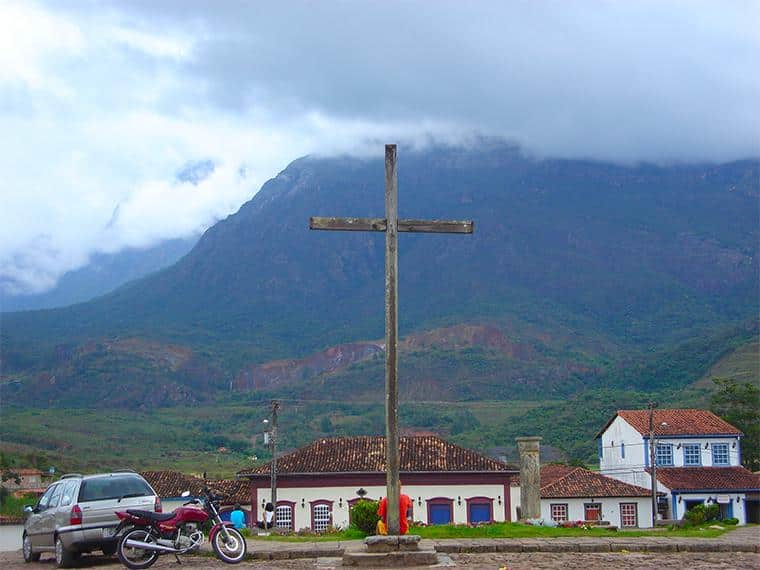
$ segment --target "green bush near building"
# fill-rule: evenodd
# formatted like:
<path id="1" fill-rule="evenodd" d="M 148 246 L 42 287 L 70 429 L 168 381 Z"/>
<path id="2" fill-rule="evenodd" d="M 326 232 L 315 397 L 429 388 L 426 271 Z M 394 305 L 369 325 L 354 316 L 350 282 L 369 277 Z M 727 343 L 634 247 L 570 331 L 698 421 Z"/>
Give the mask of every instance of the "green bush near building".
<path id="1" fill-rule="evenodd" d="M 377 523 L 380 519 L 379 515 L 377 514 L 379 503 L 376 501 L 362 499 L 356 502 L 351 508 L 351 527 L 361 531 L 366 535 L 373 535 L 376 531 Z"/>

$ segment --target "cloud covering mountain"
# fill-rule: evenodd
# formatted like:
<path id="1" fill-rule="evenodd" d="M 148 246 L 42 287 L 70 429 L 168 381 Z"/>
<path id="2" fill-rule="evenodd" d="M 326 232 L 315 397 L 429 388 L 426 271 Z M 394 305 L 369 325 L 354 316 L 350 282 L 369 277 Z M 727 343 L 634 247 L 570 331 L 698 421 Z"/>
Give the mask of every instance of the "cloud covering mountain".
<path id="1" fill-rule="evenodd" d="M 183 1 L 11 2 L 0 5 L 0 133 L 0 169 L 3 173 L 0 216 L 0 288 L 11 293 L 48 290 L 63 272 L 83 266 L 92 255 L 151 245 L 161 240 L 191 235 L 235 211 L 264 182 L 297 156 L 381 153 L 384 141 L 422 146 L 431 141 L 463 141 L 477 133 L 508 138 L 535 155 L 622 161 L 724 161 L 758 155 L 760 76 L 752 71 L 760 55 L 759 6 L 751 2 L 522 3 L 482 2 L 473 5 L 452 2 L 379 4 L 338 2 L 316 4 Z M 214 164 L 202 177 L 182 177 L 188 164 Z"/>

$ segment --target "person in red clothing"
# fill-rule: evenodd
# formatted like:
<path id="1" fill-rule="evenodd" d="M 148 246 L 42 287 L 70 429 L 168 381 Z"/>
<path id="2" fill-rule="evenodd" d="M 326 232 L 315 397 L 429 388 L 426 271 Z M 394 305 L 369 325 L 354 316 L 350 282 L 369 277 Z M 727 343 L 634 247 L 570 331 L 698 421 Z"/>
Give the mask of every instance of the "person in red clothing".
<path id="1" fill-rule="evenodd" d="M 408 528 L 407 513 L 412 506 L 412 502 L 409 496 L 402 493 L 401 492 L 399 500 L 399 518 L 400 534 L 403 535 L 408 532 Z M 383 498 L 380 502 L 378 510 L 378 514 L 381 518 L 385 532 L 381 532 L 381 534 L 387 534 L 387 498 Z"/>

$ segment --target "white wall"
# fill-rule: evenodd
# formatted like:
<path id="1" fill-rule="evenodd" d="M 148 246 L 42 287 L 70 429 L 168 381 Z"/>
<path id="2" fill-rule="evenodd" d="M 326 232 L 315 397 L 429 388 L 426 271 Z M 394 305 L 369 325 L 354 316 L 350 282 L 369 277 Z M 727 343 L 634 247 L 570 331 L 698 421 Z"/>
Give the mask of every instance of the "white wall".
<path id="1" fill-rule="evenodd" d="M 585 514 L 584 503 L 602 503 L 602 520 L 609 521 L 611 525 L 620 527 L 620 512 L 619 507 L 620 503 L 637 503 L 638 522 L 639 528 L 651 528 L 652 519 L 651 498 L 645 497 L 601 498 L 596 497 L 590 498 L 573 498 L 541 499 L 541 518 L 551 520 L 551 503 L 568 504 L 568 519 L 573 521 L 584 520 Z M 512 486 L 511 491 L 512 520 L 517 520 L 516 508 L 520 503 L 520 490 L 519 486 Z"/>
<path id="2" fill-rule="evenodd" d="M 503 485 L 491 484 L 489 485 L 430 485 L 424 486 L 404 485 L 401 492 L 408 495 L 414 501 L 414 520 L 427 524 L 427 499 L 442 497 L 453 499 L 453 515 L 454 523 L 467 524 L 467 504 L 466 499 L 474 497 L 484 497 L 493 498 L 493 520 L 500 522 L 505 521 Z M 332 517 L 334 527 L 346 528 L 349 523 L 349 512 L 348 501 L 356 498 L 356 485 L 349 487 L 281 488 L 277 492 L 278 501 L 291 501 L 296 503 L 294 510 L 294 529 L 311 528 L 311 501 L 322 500 L 333 501 Z M 385 496 L 386 486 L 366 486 L 367 499 L 378 500 Z M 258 515 L 261 519 L 262 502 L 268 502 L 270 497 L 269 488 L 258 488 Z"/>
<path id="3" fill-rule="evenodd" d="M 517 507 L 519 507 L 521 498 L 519 486 L 510 486 L 510 497 L 511 505 L 510 503 L 511 511 L 510 520 L 515 521 L 519 520 L 517 513 Z"/>
<path id="4" fill-rule="evenodd" d="M 642 473 L 645 465 L 645 448 L 641 434 L 618 415 L 613 421 L 601 437 L 602 445 L 602 456 L 600 460 L 600 473 L 609 476 L 627 483 L 646 487 L 650 486 L 650 478 L 646 473 Z M 625 445 L 625 457 L 622 457 L 621 444 Z"/>
<path id="5" fill-rule="evenodd" d="M 620 503 L 637 503 L 638 528 L 652 528 L 652 520 L 651 500 L 649 498 L 635 497 L 609 498 L 595 498 L 547 499 L 541 499 L 541 516 L 546 520 L 551 520 L 551 504 L 568 504 L 568 520 L 575 521 L 583 521 L 585 517 L 584 503 L 598 503 L 602 504 L 601 520 L 608 521 L 611 525 L 621 527 Z"/>
<path id="6" fill-rule="evenodd" d="M 669 444 L 673 446 L 673 455 L 674 467 L 684 467 L 684 444 L 699 444 L 700 448 L 701 466 L 713 466 L 712 447 L 713 444 L 727 444 L 729 455 L 729 466 L 740 466 L 740 447 L 739 438 L 735 437 L 707 438 L 708 437 L 678 438 L 661 438 L 657 437 L 657 444 Z M 735 443 L 736 447 L 732 447 Z"/>
<path id="7" fill-rule="evenodd" d="M 178 507 L 181 506 L 191 498 L 184 499 L 186 498 L 175 499 L 171 498 L 172 499 L 161 499 L 162 509 L 164 513 L 168 513 L 174 510 Z"/>
<path id="8" fill-rule="evenodd" d="M 649 463 L 647 456 L 649 452 L 648 438 L 643 436 L 622 418 L 617 416 L 601 436 L 603 455 L 600 459 L 600 471 L 605 474 L 633 484 L 641 484 L 634 481 L 629 470 L 643 470 Z M 657 437 L 658 444 L 669 444 L 673 446 L 673 467 L 684 467 L 684 444 L 700 444 L 701 466 L 713 466 L 712 455 L 712 444 L 727 444 L 729 453 L 729 466 L 740 466 L 740 437 L 702 437 L 696 436 L 687 438 L 679 438 Z M 625 444 L 625 458 L 622 457 L 621 444 Z"/>
<path id="9" fill-rule="evenodd" d="M 687 501 L 700 501 L 704 503 L 710 498 L 715 499 L 719 497 L 727 496 L 731 502 L 732 516 L 739 520 L 739 525 L 746 525 L 746 495 L 743 493 L 721 493 L 713 492 L 708 494 L 704 493 L 684 494 L 680 494 L 676 495 L 675 505 L 673 503 L 672 497 L 668 498 L 672 512 L 674 506 L 676 511 L 671 515 L 676 519 L 682 519 L 686 511 Z M 679 496 L 682 500 L 679 504 L 678 500 Z M 735 501 L 739 496 L 739 502 Z"/>

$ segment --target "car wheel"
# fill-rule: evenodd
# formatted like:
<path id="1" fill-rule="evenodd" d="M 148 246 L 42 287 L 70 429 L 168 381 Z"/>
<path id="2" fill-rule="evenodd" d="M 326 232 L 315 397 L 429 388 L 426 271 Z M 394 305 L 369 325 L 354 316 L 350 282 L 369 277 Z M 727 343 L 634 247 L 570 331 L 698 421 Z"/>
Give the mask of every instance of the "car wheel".
<path id="1" fill-rule="evenodd" d="M 24 561 L 28 563 L 38 561 L 40 558 L 40 553 L 35 553 L 32 546 L 31 540 L 25 532 L 23 535 L 23 546 L 22 546 Z"/>
<path id="2" fill-rule="evenodd" d="M 55 558 L 57 567 L 62 568 L 70 567 L 78 557 L 76 554 L 66 549 L 59 535 L 57 536 L 55 542 Z"/>
<path id="3" fill-rule="evenodd" d="M 103 555 L 107 557 L 113 556 L 116 553 L 117 545 L 113 544 L 115 545 L 108 546 L 104 546 L 102 549 Z"/>

